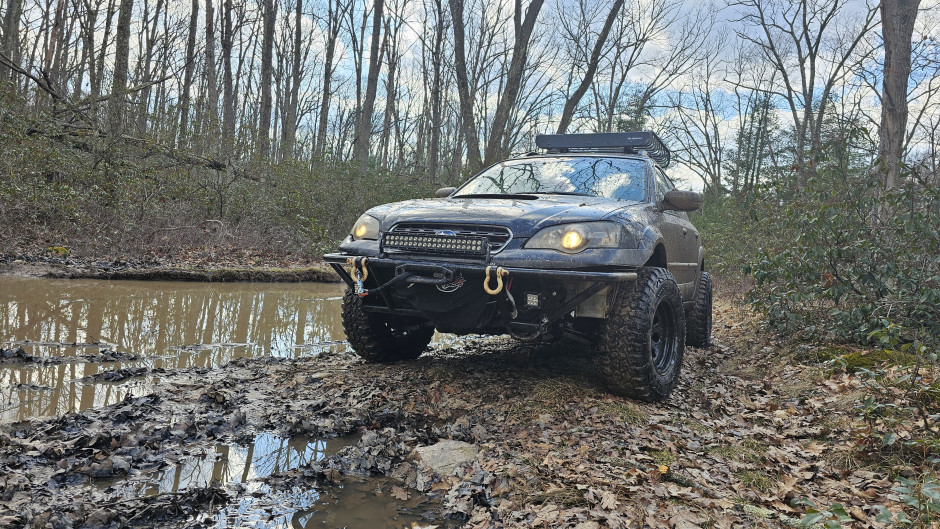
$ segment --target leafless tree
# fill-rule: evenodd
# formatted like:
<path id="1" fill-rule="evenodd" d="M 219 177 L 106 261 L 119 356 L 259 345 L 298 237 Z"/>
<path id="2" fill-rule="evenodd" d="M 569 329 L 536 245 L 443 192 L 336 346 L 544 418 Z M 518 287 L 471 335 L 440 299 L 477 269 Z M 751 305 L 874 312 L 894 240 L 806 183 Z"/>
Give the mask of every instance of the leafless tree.
<path id="1" fill-rule="evenodd" d="M 116 33 L 116 51 L 111 93 L 111 98 L 109 102 L 109 126 L 112 134 L 119 134 L 123 128 L 125 97 L 128 79 L 129 48 L 131 17 L 133 6 L 133 0 L 121 0 L 118 16 L 118 21 Z"/>
<path id="2" fill-rule="evenodd" d="M 264 158 L 268 157 L 270 153 L 270 131 L 272 111 L 272 90 L 274 34 L 276 13 L 274 0 L 262 0 L 263 32 L 261 62 L 261 81 L 260 85 L 261 95 L 258 131 L 258 147 L 260 155 Z"/>
<path id="3" fill-rule="evenodd" d="M 5 12 L 3 17 L 0 38 L 0 52 L 4 53 L 12 62 L 19 63 L 20 59 L 20 23 L 23 0 L 7 0 Z M 10 80 L 14 80 L 13 73 L 9 67 L 4 66 L 0 66 L 0 81 Z"/>
<path id="4" fill-rule="evenodd" d="M 566 132 L 572 120 L 574 113 L 582 98 L 588 90 L 592 83 L 602 54 L 605 50 L 608 36 L 624 4 L 624 0 L 615 0 L 603 25 L 597 36 L 589 56 L 585 57 L 586 63 L 581 81 L 571 94 L 567 96 L 558 125 L 557 133 L 562 134 Z M 583 1 L 579 3 L 580 9 L 576 27 L 566 23 L 567 18 L 563 14 L 560 18 L 567 37 L 571 40 L 574 47 L 583 42 L 590 32 L 591 23 Z M 579 60 L 572 60 L 571 64 L 573 70 L 582 68 Z"/>
<path id="5" fill-rule="evenodd" d="M 195 69 L 195 52 L 198 27 L 199 5 L 199 0 L 192 0 L 191 13 L 187 40 L 185 61 L 184 76 L 180 105 L 180 124 L 178 138 L 178 145 L 183 146 L 186 142 L 189 135 L 190 101 L 190 97 Z"/>
<path id="6" fill-rule="evenodd" d="M 777 72 L 781 85 L 772 87 L 771 93 L 785 100 L 793 120 L 795 137 L 794 154 L 799 186 L 803 187 L 814 170 L 810 153 L 819 153 L 822 145 L 821 132 L 831 95 L 837 84 L 845 81 L 873 50 L 860 47 L 866 36 L 877 24 L 878 5 L 867 5 L 859 22 L 851 23 L 859 14 L 846 12 L 847 0 L 736 0 L 728 4 L 743 12 L 737 22 L 744 28 L 756 28 L 752 31 L 740 29 L 735 32 L 741 40 L 753 43 L 765 61 L 773 65 Z"/>
<path id="7" fill-rule="evenodd" d="M 360 115 L 354 146 L 353 156 L 358 162 L 362 170 L 367 170 L 369 163 L 369 158 L 373 116 L 375 100 L 377 96 L 378 80 L 382 62 L 381 51 L 381 45 L 384 10 L 384 0 L 375 0 L 373 7 L 372 33 L 370 44 L 369 66 L 365 96 Z"/>
<path id="8" fill-rule="evenodd" d="M 726 46 L 725 40 L 718 37 L 703 55 L 688 89 L 680 91 L 669 98 L 674 122 L 670 128 L 668 137 L 679 147 L 674 152 L 678 162 L 689 168 L 702 179 L 705 191 L 718 195 L 722 189 L 725 147 L 724 142 L 729 124 L 725 118 L 730 109 L 728 94 L 719 88 L 722 76 L 723 61 L 717 52 Z"/>

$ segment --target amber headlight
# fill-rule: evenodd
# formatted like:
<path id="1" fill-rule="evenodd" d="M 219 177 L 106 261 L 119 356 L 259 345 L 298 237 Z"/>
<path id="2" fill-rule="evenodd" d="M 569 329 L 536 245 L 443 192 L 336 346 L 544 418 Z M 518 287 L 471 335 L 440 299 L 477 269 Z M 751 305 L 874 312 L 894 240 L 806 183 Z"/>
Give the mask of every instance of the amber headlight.
<path id="1" fill-rule="evenodd" d="M 524 246 L 529 249 L 550 249 L 568 253 L 577 253 L 589 248 L 616 248 L 620 246 L 620 236 L 621 230 L 618 224 L 611 222 L 592 222 L 588 223 L 566 224 L 545 228 L 536 233 Z"/>
<path id="2" fill-rule="evenodd" d="M 363 214 L 356 222 L 351 230 L 350 234 L 354 240 L 377 240 L 379 233 L 379 222 L 376 218 Z"/>

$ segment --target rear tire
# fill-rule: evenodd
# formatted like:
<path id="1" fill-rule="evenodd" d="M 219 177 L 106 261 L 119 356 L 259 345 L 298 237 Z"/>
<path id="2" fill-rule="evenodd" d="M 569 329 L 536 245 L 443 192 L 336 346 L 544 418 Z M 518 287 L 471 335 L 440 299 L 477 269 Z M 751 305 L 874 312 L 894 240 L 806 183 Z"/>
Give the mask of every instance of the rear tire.
<path id="1" fill-rule="evenodd" d="M 709 274 L 703 271 L 700 275 L 699 282 L 694 301 L 694 305 L 687 318 L 687 332 L 686 343 L 694 347 L 706 347 L 711 344 L 712 328 L 712 282 Z"/>
<path id="2" fill-rule="evenodd" d="M 685 338 L 685 321 L 681 295 L 673 276 L 664 268 L 639 268 L 636 282 L 621 284 L 614 294 L 607 319 L 603 325 L 600 346 L 603 370 L 608 388 L 614 394 L 646 401 L 659 401 L 667 398 L 677 384 L 683 357 Z"/>
<path id="3" fill-rule="evenodd" d="M 368 362 L 385 363 L 418 358 L 426 349 L 434 333 L 434 327 L 419 319 L 388 314 L 364 312 L 362 300 L 352 290 L 348 289 L 344 292 L 342 310 L 342 322 L 346 336 L 356 354 Z"/>

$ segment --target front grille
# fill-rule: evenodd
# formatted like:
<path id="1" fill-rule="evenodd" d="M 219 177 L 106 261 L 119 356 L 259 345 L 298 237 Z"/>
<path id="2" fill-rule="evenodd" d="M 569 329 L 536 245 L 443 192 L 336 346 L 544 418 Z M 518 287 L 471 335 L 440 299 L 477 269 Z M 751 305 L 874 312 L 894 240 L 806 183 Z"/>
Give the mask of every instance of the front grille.
<path id="1" fill-rule="evenodd" d="M 476 255 L 486 254 L 484 247 L 492 254 L 499 252 L 508 244 L 512 237 L 511 231 L 505 227 L 495 226 L 460 225 L 420 223 L 402 223 L 393 227 L 384 237 L 384 249 L 420 252 L 441 252 L 457 254 Z"/>

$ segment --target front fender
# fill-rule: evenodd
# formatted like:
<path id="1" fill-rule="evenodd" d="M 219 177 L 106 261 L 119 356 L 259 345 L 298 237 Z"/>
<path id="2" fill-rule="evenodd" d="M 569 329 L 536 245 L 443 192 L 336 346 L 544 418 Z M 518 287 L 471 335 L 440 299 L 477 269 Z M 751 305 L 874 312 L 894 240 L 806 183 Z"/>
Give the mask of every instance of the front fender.
<path id="1" fill-rule="evenodd" d="M 640 239 L 638 246 L 638 249 L 646 252 L 647 259 L 651 257 L 657 246 L 664 243 L 664 238 L 659 230 L 652 226 L 647 226 L 642 233 Z"/>

